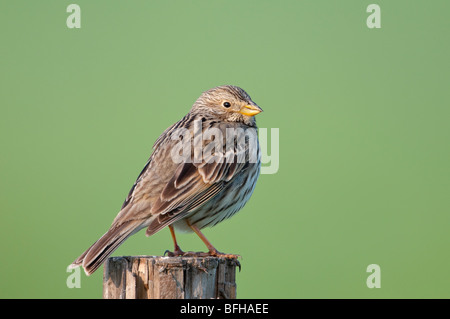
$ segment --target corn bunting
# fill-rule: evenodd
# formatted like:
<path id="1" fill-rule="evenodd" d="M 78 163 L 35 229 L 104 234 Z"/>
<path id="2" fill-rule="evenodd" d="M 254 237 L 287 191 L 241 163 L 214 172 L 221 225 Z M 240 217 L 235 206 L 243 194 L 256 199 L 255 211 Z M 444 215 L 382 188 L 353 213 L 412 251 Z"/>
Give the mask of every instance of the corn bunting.
<path id="1" fill-rule="evenodd" d="M 130 236 L 142 229 L 147 228 L 145 235 L 149 236 L 168 226 L 174 243 L 174 250 L 169 256 L 189 255 L 181 250 L 176 240 L 175 231 L 188 232 L 195 232 L 207 246 L 209 252 L 191 254 L 218 256 L 235 256 L 220 253 L 199 230 L 205 227 L 212 226 L 232 216 L 244 206 L 252 194 L 260 171 L 260 152 L 254 115 L 263 111 L 242 88 L 228 85 L 217 87 L 204 92 L 196 101 L 187 115 L 164 131 L 154 144 L 152 154 L 132 187 L 119 212 L 108 231 L 71 264 L 71 268 L 82 265 L 87 275 L 91 274 Z"/>

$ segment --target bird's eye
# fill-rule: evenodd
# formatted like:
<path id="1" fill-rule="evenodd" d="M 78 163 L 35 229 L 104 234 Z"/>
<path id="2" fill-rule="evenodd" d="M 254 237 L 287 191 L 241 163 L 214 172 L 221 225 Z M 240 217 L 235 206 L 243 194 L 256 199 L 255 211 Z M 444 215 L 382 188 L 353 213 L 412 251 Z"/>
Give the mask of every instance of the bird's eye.
<path id="1" fill-rule="evenodd" d="M 223 105 L 224 107 L 229 108 L 231 106 L 230 102 L 226 102 L 228 101 L 224 102 Z"/>

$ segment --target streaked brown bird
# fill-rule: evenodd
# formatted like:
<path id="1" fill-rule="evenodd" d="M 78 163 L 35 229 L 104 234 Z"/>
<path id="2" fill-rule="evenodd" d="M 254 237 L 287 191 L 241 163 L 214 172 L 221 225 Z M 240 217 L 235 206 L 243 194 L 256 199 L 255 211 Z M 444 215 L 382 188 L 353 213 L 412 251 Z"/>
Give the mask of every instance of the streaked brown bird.
<path id="1" fill-rule="evenodd" d="M 168 254 L 172 256 L 188 255 L 179 248 L 174 231 L 195 232 L 207 246 L 208 253 L 189 253 L 198 255 L 231 256 L 219 252 L 199 230 L 205 227 L 212 226 L 232 216 L 244 206 L 253 193 L 260 170 L 260 150 L 256 133 L 257 128 L 254 116 L 262 111 L 244 90 L 235 86 L 227 85 L 217 87 L 204 92 L 196 101 L 187 115 L 164 131 L 154 144 L 152 154 L 131 189 L 120 211 L 107 232 L 71 264 L 72 268 L 82 265 L 87 275 L 92 274 L 127 238 L 142 229 L 147 228 L 146 235 L 149 236 L 168 226 L 174 243 L 174 251 Z"/>

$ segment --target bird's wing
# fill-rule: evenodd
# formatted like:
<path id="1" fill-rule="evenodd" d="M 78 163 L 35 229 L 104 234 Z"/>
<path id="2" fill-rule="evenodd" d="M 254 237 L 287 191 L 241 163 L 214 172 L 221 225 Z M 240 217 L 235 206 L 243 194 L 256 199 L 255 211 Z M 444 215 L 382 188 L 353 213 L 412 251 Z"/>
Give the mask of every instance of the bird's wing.
<path id="1" fill-rule="evenodd" d="M 155 143 L 154 151 L 129 193 L 120 212 L 112 224 L 119 224 L 132 219 L 148 219 L 154 216 L 148 227 L 147 236 L 155 233 L 164 227 L 182 218 L 211 199 L 221 191 L 229 181 L 245 169 L 247 165 L 244 157 L 248 149 L 248 145 L 238 146 L 228 151 L 224 150 L 222 161 L 215 160 L 212 155 L 204 154 L 201 160 L 198 164 L 191 157 L 191 161 L 177 164 L 171 159 L 171 152 L 178 141 L 171 139 L 171 131 L 181 126 L 187 126 L 184 122 L 190 119 L 184 118 L 167 129 Z"/>
<path id="2" fill-rule="evenodd" d="M 151 235 L 166 226 L 182 218 L 192 211 L 204 204 L 220 192 L 228 182 L 242 170 L 246 163 L 227 162 L 219 163 L 215 162 L 211 163 L 202 162 L 200 166 L 193 163 L 183 163 L 179 165 L 174 175 L 166 185 L 160 195 L 152 206 L 151 212 L 158 217 L 148 226 L 147 235 Z"/>
<path id="3" fill-rule="evenodd" d="M 230 149 L 223 147 L 221 152 L 205 152 L 205 145 L 202 159 L 198 163 L 191 157 L 191 162 L 179 164 L 170 180 L 166 183 L 160 195 L 152 205 L 151 214 L 157 216 L 148 227 L 147 235 L 151 235 L 166 226 L 182 218 L 211 199 L 221 191 L 225 186 L 232 179 L 248 166 L 246 159 L 249 149 L 249 143 L 240 144 L 238 143 Z M 220 159 L 216 156 L 220 154 Z"/>

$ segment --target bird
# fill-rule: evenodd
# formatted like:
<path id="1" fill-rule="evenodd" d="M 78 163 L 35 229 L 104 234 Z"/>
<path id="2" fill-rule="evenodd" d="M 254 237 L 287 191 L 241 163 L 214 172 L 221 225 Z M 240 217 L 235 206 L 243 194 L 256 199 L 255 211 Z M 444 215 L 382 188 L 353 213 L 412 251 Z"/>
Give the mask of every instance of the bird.
<path id="1" fill-rule="evenodd" d="M 230 217 L 243 208 L 250 198 L 253 192 L 260 173 L 261 163 L 261 156 L 255 116 L 263 111 L 242 88 L 231 85 L 221 85 L 203 92 L 183 118 L 165 130 L 154 143 L 152 153 L 128 194 L 119 212 L 107 232 L 74 261 L 68 268 L 82 267 L 88 276 L 95 272 L 114 251 L 128 238 L 146 227 L 146 236 L 150 236 L 164 228 L 169 228 L 174 246 L 173 252 L 165 252 L 170 256 L 199 256 L 236 257 L 236 255 L 219 252 L 203 234 L 200 229 L 213 226 Z M 207 247 L 208 252 L 184 252 L 178 244 L 175 232 L 196 233 Z"/>

